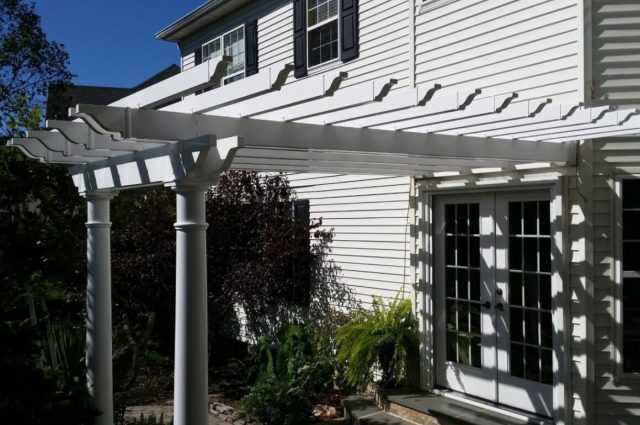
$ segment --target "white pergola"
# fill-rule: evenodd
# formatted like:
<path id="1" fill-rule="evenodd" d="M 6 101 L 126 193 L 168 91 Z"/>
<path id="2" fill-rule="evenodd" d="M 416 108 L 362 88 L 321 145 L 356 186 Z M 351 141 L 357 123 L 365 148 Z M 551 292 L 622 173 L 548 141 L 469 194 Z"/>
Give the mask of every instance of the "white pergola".
<path id="1" fill-rule="evenodd" d="M 576 165 L 577 140 L 636 134 L 640 133 L 640 115 L 637 109 L 620 110 L 611 106 L 584 108 L 582 104 L 556 105 L 547 99 L 519 101 L 517 93 L 484 97 L 481 88 L 451 92 L 434 83 L 395 89 L 395 79 L 376 80 L 343 87 L 348 80 L 347 72 L 333 72 L 287 83 L 292 66 L 285 64 L 207 92 L 208 86 L 219 85 L 231 58 L 223 57 L 205 63 L 106 106 L 78 105 L 69 111 L 74 121 L 46 121 L 47 131 L 29 131 L 27 137 L 9 141 L 28 156 L 44 162 L 68 164 L 73 181 L 88 203 L 87 346 L 88 383 L 97 408 L 104 412 L 98 419 L 98 425 L 113 424 L 110 262 L 110 201 L 119 190 L 160 184 L 174 189 L 177 197 L 177 221 L 174 421 L 175 425 L 205 425 L 207 421 L 207 335 L 205 215 L 205 192 L 216 182 L 221 172 L 232 169 L 267 171 L 328 172 L 423 176 L 509 172 L 523 168 Z"/>

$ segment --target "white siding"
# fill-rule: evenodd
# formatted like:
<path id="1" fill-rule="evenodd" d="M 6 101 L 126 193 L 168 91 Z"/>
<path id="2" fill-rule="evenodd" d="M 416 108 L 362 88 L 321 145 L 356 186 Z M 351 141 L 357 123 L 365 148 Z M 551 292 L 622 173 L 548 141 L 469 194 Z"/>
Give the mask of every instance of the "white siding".
<path id="1" fill-rule="evenodd" d="M 402 287 L 409 297 L 413 280 L 410 259 L 412 238 L 408 229 L 413 221 L 409 214 L 410 179 L 406 177 L 395 177 L 356 175 L 312 174 L 289 174 L 288 178 L 299 199 L 309 199 L 311 219 L 322 218 L 322 227 L 328 230 L 333 229 L 334 237 L 329 258 L 339 267 L 343 282 L 351 289 L 358 300 L 365 306 L 371 302 L 371 294 L 391 299 Z"/>
<path id="2" fill-rule="evenodd" d="M 258 35 L 259 69 L 266 69 L 279 63 L 288 62 L 293 63 L 293 9 L 292 2 L 258 19 Z"/>
<path id="3" fill-rule="evenodd" d="M 438 82 L 449 88 L 482 88 L 485 94 L 504 94 L 518 91 L 520 99 L 551 98 L 558 102 L 576 101 L 578 94 L 578 28 L 576 0 L 510 0 L 458 0 L 451 2 L 444 2 L 442 7 L 421 10 L 422 1 L 416 0 L 416 82 Z"/>
<path id="4" fill-rule="evenodd" d="M 593 298 L 594 308 L 592 320 L 594 325 L 594 344 L 595 419 L 594 424 L 640 424 L 640 379 L 620 380 L 616 378 L 615 352 L 616 348 L 616 324 L 614 306 L 615 289 L 614 260 L 615 217 L 613 176 L 617 174 L 640 173 L 640 145 L 632 139 L 594 141 L 593 165 L 594 175 L 592 192 L 583 194 L 592 200 L 593 244 Z"/>
<path id="5" fill-rule="evenodd" d="M 191 53 L 186 55 L 181 58 L 181 63 L 182 71 L 185 71 L 195 66 L 195 54 Z"/>
<path id="6" fill-rule="evenodd" d="M 592 94 L 597 102 L 606 103 L 640 105 L 640 3 L 636 0 L 592 0 L 593 22 L 593 77 L 596 91 Z"/>
<path id="7" fill-rule="evenodd" d="M 349 77 L 342 85 L 347 86 L 361 82 L 388 77 L 400 80 L 396 87 L 409 85 L 409 3 L 405 0 L 361 0 L 359 7 L 359 41 L 360 57 L 347 63 L 337 61 L 315 67 L 308 71 L 309 76 L 324 73 L 330 70 L 337 69 L 348 72 Z M 259 19 L 258 24 L 259 63 L 261 69 L 283 62 L 293 63 L 293 5 L 288 4 Z M 295 81 L 291 75 L 289 81 Z"/>

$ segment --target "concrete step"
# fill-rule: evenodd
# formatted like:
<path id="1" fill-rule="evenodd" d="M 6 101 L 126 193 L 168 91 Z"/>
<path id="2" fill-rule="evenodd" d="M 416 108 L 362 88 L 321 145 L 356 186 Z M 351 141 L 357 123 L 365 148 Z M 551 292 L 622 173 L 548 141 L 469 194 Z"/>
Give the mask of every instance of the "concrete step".
<path id="1" fill-rule="evenodd" d="M 474 406 L 464 402 L 447 398 L 430 393 L 412 392 L 402 393 L 379 395 L 381 403 L 386 411 L 420 425 L 525 425 L 541 422 L 533 422 L 516 418 L 486 409 Z"/>
<path id="2" fill-rule="evenodd" d="M 342 401 L 345 408 L 345 415 L 348 423 L 355 425 L 415 425 L 414 423 L 404 420 L 385 411 L 377 406 L 373 398 L 362 396 L 352 396 Z"/>

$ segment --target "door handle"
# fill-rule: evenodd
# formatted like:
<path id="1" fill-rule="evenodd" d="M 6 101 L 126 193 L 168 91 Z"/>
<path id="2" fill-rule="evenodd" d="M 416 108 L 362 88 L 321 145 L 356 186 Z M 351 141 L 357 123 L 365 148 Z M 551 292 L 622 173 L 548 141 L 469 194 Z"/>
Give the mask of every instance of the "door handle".
<path id="1" fill-rule="evenodd" d="M 497 303 L 495 307 L 497 311 L 498 310 L 502 312 L 506 311 L 505 310 L 504 305 L 501 303 Z"/>
<path id="2" fill-rule="evenodd" d="M 489 301 L 485 301 L 482 305 L 482 307 L 487 309 L 491 308 L 491 303 Z"/>

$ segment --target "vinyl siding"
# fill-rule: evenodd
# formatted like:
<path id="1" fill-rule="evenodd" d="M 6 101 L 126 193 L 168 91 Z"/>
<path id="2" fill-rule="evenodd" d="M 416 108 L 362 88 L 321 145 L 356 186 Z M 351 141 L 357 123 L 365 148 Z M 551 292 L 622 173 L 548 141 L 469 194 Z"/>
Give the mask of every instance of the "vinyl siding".
<path id="1" fill-rule="evenodd" d="M 531 0 L 527 1 L 481 0 L 454 0 L 434 9 L 422 6 L 423 2 L 416 0 L 415 40 L 416 44 L 416 83 L 437 82 L 450 89 L 471 88 L 482 88 L 484 94 L 505 94 L 518 91 L 520 99 L 551 98 L 557 102 L 576 102 L 578 94 L 578 41 L 577 0 Z"/>
<path id="2" fill-rule="evenodd" d="M 290 173 L 288 178 L 299 199 L 309 199 L 311 219 L 322 219 L 322 228 L 335 232 L 329 257 L 340 270 L 341 279 L 364 307 L 370 304 L 374 294 L 391 300 L 403 287 L 406 296 L 410 296 L 410 287 L 413 281 L 410 259 L 412 238 L 409 233 L 409 227 L 413 220 L 410 216 L 409 201 L 411 178 L 380 176 L 336 174 L 318 174 Z"/>
<path id="3" fill-rule="evenodd" d="M 592 0 L 593 28 L 592 38 L 593 50 L 593 71 L 594 91 L 592 95 L 596 103 L 609 103 L 640 106 L 640 3 L 636 0 Z"/>
<path id="4" fill-rule="evenodd" d="M 568 407 L 571 411 L 572 424 L 577 425 L 587 424 L 586 412 L 584 407 L 588 405 L 587 382 L 588 371 L 587 352 L 587 315 L 585 299 L 587 298 L 588 284 L 585 277 L 589 269 L 587 261 L 585 202 L 578 185 L 580 180 L 575 175 L 569 178 L 569 218 L 568 222 L 569 252 L 569 286 L 570 291 L 569 328 L 571 344 L 570 351 L 571 357 L 569 375 L 571 383 L 570 387 L 570 403 Z"/>
<path id="5" fill-rule="evenodd" d="M 406 86 L 409 82 L 409 3 L 405 0 L 359 0 L 359 40 L 360 54 L 357 59 L 344 63 L 339 60 L 308 69 L 308 77 L 338 69 L 348 73 L 348 79 L 341 85 L 344 87 L 366 81 L 389 77 L 399 80 L 396 87 Z M 259 69 L 265 69 L 280 63 L 293 63 L 293 4 L 288 4 L 258 19 Z M 290 76 L 288 82 L 296 81 L 294 77 Z"/>
<path id="6" fill-rule="evenodd" d="M 620 138 L 616 139 L 593 141 L 593 169 L 594 173 L 592 193 L 593 251 L 593 306 L 594 344 L 595 417 L 594 424 L 640 424 L 640 379 L 625 380 L 616 376 L 616 357 L 617 329 L 614 305 L 616 295 L 615 272 L 615 229 L 616 225 L 614 176 L 640 172 L 640 145 L 637 139 Z"/>

